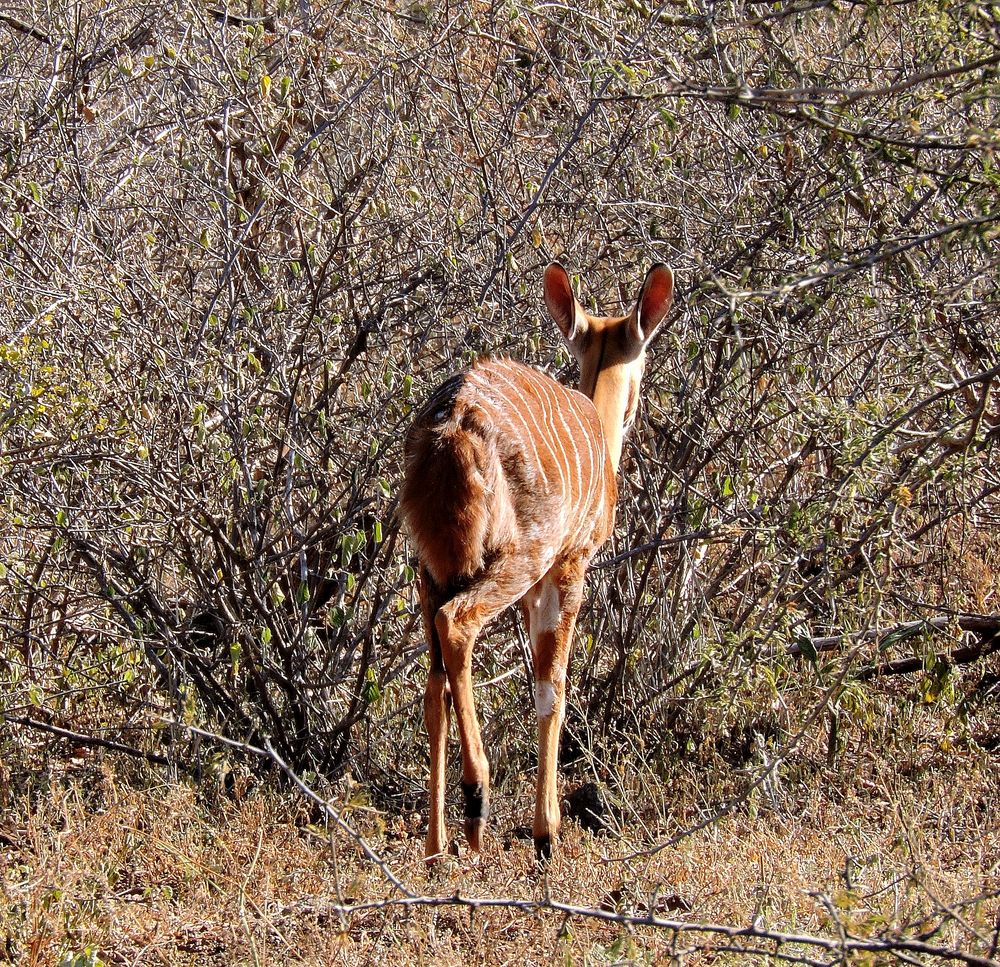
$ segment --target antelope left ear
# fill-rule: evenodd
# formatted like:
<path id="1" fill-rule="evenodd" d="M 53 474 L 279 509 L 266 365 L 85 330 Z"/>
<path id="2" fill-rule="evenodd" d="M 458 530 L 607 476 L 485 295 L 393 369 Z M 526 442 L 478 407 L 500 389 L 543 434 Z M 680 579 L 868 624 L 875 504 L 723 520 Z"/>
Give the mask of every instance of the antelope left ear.
<path id="1" fill-rule="evenodd" d="M 652 266 L 647 274 L 638 298 L 633 318 L 633 336 L 644 344 L 651 339 L 665 318 L 671 304 L 674 284 L 674 278 L 671 269 L 664 264 L 659 263 Z"/>
<path id="2" fill-rule="evenodd" d="M 545 269 L 543 286 L 544 298 L 550 314 L 572 349 L 577 340 L 586 332 L 587 326 L 586 317 L 575 297 L 569 277 L 561 265 L 554 262 Z"/>

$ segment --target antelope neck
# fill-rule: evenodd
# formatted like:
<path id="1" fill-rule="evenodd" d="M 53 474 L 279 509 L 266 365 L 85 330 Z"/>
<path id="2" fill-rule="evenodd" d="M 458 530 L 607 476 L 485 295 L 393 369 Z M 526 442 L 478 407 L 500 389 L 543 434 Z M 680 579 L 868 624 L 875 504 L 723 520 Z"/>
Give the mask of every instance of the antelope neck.
<path id="1" fill-rule="evenodd" d="M 620 462 L 623 444 L 625 414 L 628 400 L 629 380 L 628 366 L 624 364 L 615 364 L 598 372 L 591 397 L 600 420 L 613 469 L 617 473 Z"/>

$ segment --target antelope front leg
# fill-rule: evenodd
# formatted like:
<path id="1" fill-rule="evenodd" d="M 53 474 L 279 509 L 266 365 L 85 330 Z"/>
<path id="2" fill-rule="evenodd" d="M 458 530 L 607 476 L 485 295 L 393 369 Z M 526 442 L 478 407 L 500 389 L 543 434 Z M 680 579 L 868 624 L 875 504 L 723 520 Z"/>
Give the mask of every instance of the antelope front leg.
<path id="1" fill-rule="evenodd" d="M 447 676 L 443 662 L 440 643 L 434 621 L 439 603 L 429 576 L 422 568 L 419 586 L 421 607 L 430 654 L 430 668 L 424 696 L 424 717 L 428 735 L 430 760 L 428 829 L 425 844 L 425 858 L 429 863 L 445 853 L 447 840 L 444 816 L 446 785 L 445 781 L 449 724 L 450 697 Z"/>
<path id="2" fill-rule="evenodd" d="M 551 856 L 552 842 L 559 832 L 560 814 L 556 780 L 559 742 L 564 715 L 566 675 L 576 618 L 582 599 L 583 573 L 576 565 L 564 565 L 561 569 L 553 568 L 528 595 L 529 631 L 532 647 L 535 678 L 535 699 L 539 736 L 538 768 L 533 836 L 537 861 L 543 865 Z"/>
<path id="3" fill-rule="evenodd" d="M 538 718 L 539 748 L 535 814 L 533 826 L 533 837 L 537 862 L 545 864 L 551 856 L 553 839 L 558 835 L 560 824 L 560 812 L 557 791 L 557 765 L 559 741 L 564 713 L 565 697 L 565 670 L 560 671 L 553 665 L 548 679 L 536 678 L 535 695 L 536 711 Z"/>
<path id="4" fill-rule="evenodd" d="M 482 622 L 455 619 L 456 603 L 455 598 L 437 613 L 436 624 L 460 735 L 462 752 L 462 785 L 465 801 L 465 832 L 470 848 L 478 853 L 482 847 L 482 835 L 489 812 L 489 764 L 484 749 L 475 708 L 471 671 L 472 650 Z"/>
<path id="5" fill-rule="evenodd" d="M 444 818 L 446 756 L 449 722 L 449 705 L 450 701 L 447 678 L 439 656 L 432 655 L 432 667 L 427 680 L 424 699 L 425 724 L 428 732 L 430 760 L 428 829 L 425 844 L 425 857 L 429 862 L 445 853 L 446 837 Z M 440 669 L 434 669 L 435 656 Z"/>

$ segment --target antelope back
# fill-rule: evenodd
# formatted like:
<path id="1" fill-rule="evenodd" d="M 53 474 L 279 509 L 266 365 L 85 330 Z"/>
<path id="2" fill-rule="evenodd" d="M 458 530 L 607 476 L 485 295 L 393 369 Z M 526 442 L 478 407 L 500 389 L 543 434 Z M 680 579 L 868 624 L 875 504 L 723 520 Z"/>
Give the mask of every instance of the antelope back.
<path id="1" fill-rule="evenodd" d="M 614 471 L 594 405 L 583 394 L 567 388 L 541 372 L 508 359 L 483 359 L 450 379 L 436 391 L 415 420 L 405 445 L 406 472 L 400 507 L 418 555 L 440 588 L 474 577 L 498 557 L 518 555 L 527 571 L 540 576 L 560 553 L 601 543 L 610 532 L 617 493 Z"/>
<path id="2" fill-rule="evenodd" d="M 557 557 L 573 553 L 586 561 L 611 533 L 617 496 L 616 473 L 624 435 L 636 412 L 646 347 L 668 311 L 674 280 L 669 268 L 656 264 L 647 274 L 632 313 L 622 317 L 592 316 L 580 306 L 564 269 L 553 263 L 544 272 L 544 298 L 550 313 L 580 366 L 581 392 L 569 389 L 537 370 L 508 359 L 484 359 L 440 385 L 416 418 L 405 443 L 405 477 L 401 495 L 401 512 L 421 561 L 440 588 L 457 587 L 501 559 L 518 558 L 526 579 L 538 580 Z"/>

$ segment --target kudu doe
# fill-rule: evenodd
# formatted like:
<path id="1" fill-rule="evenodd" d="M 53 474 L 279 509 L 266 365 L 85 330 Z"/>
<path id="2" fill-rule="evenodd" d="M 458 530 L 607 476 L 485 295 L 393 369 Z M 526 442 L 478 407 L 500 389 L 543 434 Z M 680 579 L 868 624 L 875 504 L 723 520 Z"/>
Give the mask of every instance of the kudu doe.
<path id="1" fill-rule="evenodd" d="M 425 852 L 429 861 L 445 852 L 445 770 L 450 704 L 454 705 L 461 741 L 466 836 L 472 849 L 478 851 L 489 807 L 489 768 L 476 715 L 471 672 L 473 646 L 484 625 L 513 603 L 520 602 L 532 647 L 539 737 L 538 771 L 533 835 L 537 860 L 547 861 L 560 820 L 556 781 L 558 743 L 564 714 L 566 672 L 587 566 L 612 531 L 617 497 L 616 475 L 624 436 L 636 415 L 646 347 L 668 312 L 673 290 L 672 270 L 658 263 L 648 271 L 632 313 L 623 318 L 588 315 L 575 297 L 564 268 L 552 263 L 544 273 L 544 302 L 580 367 L 580 391 L 570 390 L 540 371 L 505 358 L 484 358 L 441 384 L 418 414 L 405 440 L 405 475 L 401 496 L 401 513 L 419 559 L 420 600 L 430 649 L 430 670 L 425 693 L 425 719 L 430 745 L 430 813 Z"/>

